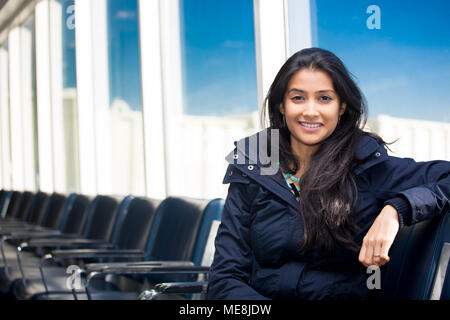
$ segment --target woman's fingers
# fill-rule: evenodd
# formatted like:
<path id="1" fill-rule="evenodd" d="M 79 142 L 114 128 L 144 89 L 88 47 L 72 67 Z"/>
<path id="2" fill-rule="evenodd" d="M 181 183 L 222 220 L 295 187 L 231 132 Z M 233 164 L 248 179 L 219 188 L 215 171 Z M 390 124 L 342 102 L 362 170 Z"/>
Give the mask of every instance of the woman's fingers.
<path id="1" fill-rule="evenodd" d="M 365 247 L 364 242 L 363 240 L 363 244 L 360 251 L 359 256 L 358 258 L 360 263 L 361 263 L 365 266 L 367 267 L 365 260 L 366 254 L 366 245 Z"/>
<path id="2" fill-rule="evenodd" d="M 367 236 L 363 239 L 363 242 L 359 257 L 359 261 L 365 266 L 367 267 L 374 264 L 373 262 L 374 248 L 374 240 Z"/>
<path id="3" fill-rule="evenodd" d="M 393 242 L 393 240 L 388 239 L 384 239 L 382 243 L 382 245 L 380 249 L 380 266 L 385 264 L 390 261 L 390 258 L 388 254 L 390 248 Z"/>
<path id="4" fill-rule="evenodd" d="M 388 252 L 391 245 L 390 240 L 382 238 L 377 239 L 365 238 L 359 256 L 359 260 L 363 265 L 367 267 L 373 265 L 381 266 L 390 261 L 388 254 Z"/>
<path id="5" fill-rule="evenodd" d="M 381 239 L 377 242 L 374 257 L 374 264 L 378 266 L 381 266 L 387 263 L 390 259 L 388 255 L 388 252 L 391 245 L 390 241 L 387 239 Z"/>
<path id="6" fill-rule="evenodd" d="M 381 256 L 381 250 L 383 246 L 383 245 L 382 241 L 378 240 L 379 241 L 375 241 L 374 249 L 373 251 L 372 264 L 375 265 L 380 266 L 381 264 L 382 259 Z"/>
<path id="7" fill-rule="evenodd" d="M 395 209 L 389 205 L 386 205 L 383 209 L 370 228 L 364 238 L 358 260 L 366 267 L 373 265 L 381 266 L 387 263 L 390 259 L 388 253 L 398 231 L 399 226 L 398 221 L 398 215 Z"/>
<path id="8" fill-rule="evenodd" d="M 368 238 L 366 247 L 367 245 L 365 260 L 365 266 L 368 267 L 368 266 L 373 264 L 374 245 L 374 240 Z"/>

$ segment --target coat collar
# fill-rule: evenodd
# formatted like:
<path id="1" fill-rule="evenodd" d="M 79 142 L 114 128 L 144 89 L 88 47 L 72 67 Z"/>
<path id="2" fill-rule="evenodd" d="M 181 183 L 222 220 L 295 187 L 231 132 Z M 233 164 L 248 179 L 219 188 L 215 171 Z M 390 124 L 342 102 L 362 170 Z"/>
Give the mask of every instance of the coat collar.
<path id="1" fill-rule="evenodd" d="M 227 155 L 225 159 L 243 174 L 248 176 L 280 197 L 285 200 L 296 209 L 298 209 L 298 203 L 293 194 L 287 185 L 279 169 L 278 164 L 269 162 L 267 158 L 261 157 L 258 154 L 259 139 L 265 140 L 268 133 L 267 128 L 263 130 L 234 142 L 235 148 Z M 388 155 L 383 145 L 378 143 L 376 139 L 370 136 L 364 135 L 358 142 L 355 147 L 355 160 L 352 169 L 357 176 L 367 169 L 387 159 Z"/>

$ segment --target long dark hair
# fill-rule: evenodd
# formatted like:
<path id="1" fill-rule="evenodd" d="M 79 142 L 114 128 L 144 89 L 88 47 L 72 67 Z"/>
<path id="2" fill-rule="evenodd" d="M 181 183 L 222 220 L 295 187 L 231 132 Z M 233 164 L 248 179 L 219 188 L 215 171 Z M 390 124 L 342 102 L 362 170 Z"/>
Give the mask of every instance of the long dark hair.
<path id="1" fill-rule="evenodd" d="M 332 255 L 338 245 L 350 250 L 358 251 L 360 247 L 354 242 L 353 237 L 357 227 L 352 221 L 351 216 L 357 200 L 357 196 L 355 178 L 350 170 L 354 157 L 355 146 L 362 135 L 369 134 L 384 144 L 381 138 L 374 134 L 361 131 L 367 120 L 367 110 L 365 98 L 340 59 L 330 51 L 318 48 L 308 48 L 300 51 L 291 56 L 280 69 L 273 82 L 266 97 L 263 117 L 265 121 L 267 111 L 269 115 L 270 128 L 279 129 L 280 137 L 280 166 L 284 172 L 295 174 L 299 168 L 299 163 L 290 146 L 290 133 L 283 120 L 279 107 L 283 103 L 289 81 L 294 74 L 302 69 L 320 70 L 329 75 L 341 104 L 346 102 L 346 109 L 333 133 L 321 143 L 319 148 L 312 157 L 301 181 L 300 215 L 303 220 L 303 238 L 298 251 L 304 253 L 315 247 L 322 255 Z"/>

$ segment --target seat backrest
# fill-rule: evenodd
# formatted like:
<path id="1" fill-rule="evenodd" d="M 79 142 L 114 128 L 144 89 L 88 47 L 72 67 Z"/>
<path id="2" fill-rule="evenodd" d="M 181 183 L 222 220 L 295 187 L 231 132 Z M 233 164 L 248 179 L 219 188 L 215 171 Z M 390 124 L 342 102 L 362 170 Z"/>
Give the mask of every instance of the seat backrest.
<path id="1" fill-rule="evenodd" d="M 210 236 L 216 237 L 215 236 L 214 228 L 217 232 L 216 225 L 219 221 L 220 222 L 224 205 L 224 200 L 220 198 L 217 198 L 210 201 L 205 209 L 202 220 L 201 225 L 197 237 L 195 246 L 194 251 L 193 263 L 196 265 L 205 265 L 209 266 L 206 261 L 210 260 L 206 257 L 209 253 L 209 247 L 207 251 L 208 241 L 211 242 Z M 214 239 L 211 240 L 214 242 Z"/>
<path id="2" fill-rule="evenodd" d="M 85 195 L 77 194 L 71 194 L 68 199 L 67 204 L 66 210 L 68 211 L 66 215 L 63 215 L 63 219 L 61 219 L 59 230 L 64 233 L 68 234 L 81 235 L 82 233 L 83 227 L 86 223 L 89 205 L 93 199 Z"/>
<path id="3" fill-rule="evenodd" d="M 185 197 L 168 197 L 160 203 L 157 212 L 157 221 L 153 224 L 147 247 L 151 260 L 186 260 L 191 261 L 193 260 L 195 244 L 205 209 L 209 201 L 204 199 L 196 199 Z"/>
<path id="4" fill-rule="evenodd" d="M 42 192 L 37 192 L 33 197 L 30 207 L 27 214 L 26 221 L 30 224 L 36 225 L 40 225 L 46 211 L 50 195 L 48 193 Z"/>
<path id="5" fill-rule="evenodd" d="M 390 262 L 381 268 L 381 288 L 378 299 L 399 299 L 418 300 L 439 299 L 441 290 L 444 293 L 446 288 L 442 288 L 444 277 L 448 265 L 450 242 L 450 212 L 446 213 L 411 226 L 402 228 L 399 232 L 390 250 Z"/>
<path id="6" fill-rule="evenodd" d="M 102 240 L 106 242 L 109 241 L 117 218 L 120 218 L 119 211 L 119 207 L 123 198 L 121 197 L 101 195 L 97 195 L 94 199 L 89 207 L 87 222 L 84 227 L 83 232 L 83 238 Z"/>
<path id="7" fill-rule="evenodd" d="M 66 197 L 66 201 L 64 202 L 63 211 L 61 218 L 59 221 L 59 223 L 57 229 L 61 231 L 63 229 L 69 214 L 71 210 L 72 206 L 77 194 L 75 193 L 71 193 Z"/>
<path id="8" fill-rule="evenodd" d="M 13 191 L 10 198 L 7 209 L 6 210 L 5 218 L 9 219 L 14 218 L 15 218 L 18 212 L 20 205 L 20 204 L 22 197 L 22 192 L 18 191 Z"/>
<path id="9" fill-rule="evenodd" d="M 4 197 L 7 193 L 7 191 L 3 189 L 1 189 L 0 192 L 0 214 L 2 211 L 1 212 L 3 205 L 4 201 Z M 1 218 L 1 214 L 0 216 Z"/>
<path id="10" fill-rule="evenodd" d="M 440 300 L 450 300 L 450 263 L 449 259 L 450 251 L 450 243 L 446 243 L 445 245 L 447 248 L 447 265 L 444 278 L 443 280 L 440 298 Z M 442 268 L 443 273 L 445 268 Z"/>
<path id="11" fill-rule="evenodd" d="M 161 200 L 159 200 L 143 197 L 134 197 L 129 203 L 126 214 L 120 224 L 120 227 L 113 241 L 117 248 L 126 249 L 138 249 L 145 250 L 148 239 L 153 223 L 155 220 L 156 212 Z"/>
<path id="12" fill-rule="evenodd" d="M 3 188 L 1 192 L 2 192 L 0 200 L 0 218 L 4 219 L 6 214 L 7 207 L 8 207 L 12 191 L 3 190 Z"/>
<path id="13" fill-rule="evenodd" d="M 47 228 L 53 229 L 57 229 L 61 219 L 64 212 L 64 205 L 67 199 L 67 195 L 62 194 L 58 193 L 52 193 L 49 199 L 47 209 L 41 222 L 41 226 Z"/>
<path id="14" fill-rule="evenodd" d="M 111 243 L 115 243 L 117 242 L 117 238 L 120 232 L 121 227 L 124 220 L 127 215 L 130 202 L 134 199 L 134 195 L 128 195 L 122 199 L 119 204 L 118 211 L 117 215 L 114 222 L 112 232 L 110 233 L 109 242 Z"/>
<path id="15" fill-rule="evenodd" d="M 25 221 L 26 218 L 32 203 L 34 199 L 33 197 L 35 193 L 28 191 L 24 191 L 26 192 L 23 192 L 19 207 L 18 206 L 18 211 L 16 214 L 15 219 L 21 221 Z"/>
<path id="16" fill-rule="evenodd" d="M 210 267 L 213 261 L 215 252 L 215 238 L 216 238 L 219 226 L 220 226 L 221 220 L 214 220 L 211 225 L 211 227 L 206 243 L 203 253 L 202 259 L 200 265 Z"/>

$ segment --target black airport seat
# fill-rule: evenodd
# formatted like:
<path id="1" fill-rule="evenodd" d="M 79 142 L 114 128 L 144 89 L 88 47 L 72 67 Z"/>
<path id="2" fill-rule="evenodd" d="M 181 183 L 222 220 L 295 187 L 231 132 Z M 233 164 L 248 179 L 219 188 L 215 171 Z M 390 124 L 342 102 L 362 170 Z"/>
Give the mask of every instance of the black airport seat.
<path id="1" fill-rule="evenodd" d="M 88 274 L 86 287 L 87 297 L 79 294 L 79 298 L 108 300 L 115 299 L 137 299 L 141 291 L 153 289 L 154 285 L 163 281 L 191 281 L 197 278 L 198 273 L 207 273 L 209 268 L 200 266 L 202 257 L 213 221 L 220 219 L 223 206 L 223 199 L 217 199 L 212 200 L 175 197 L 168 197 L 160 204 L 160 221 L 155 232 L 152 232 L 149 242 L 148 249 L 150 249 L 148 259 L 141 262 L 113 263 L 99 263 L 86 265 L 83 271 Z M 93 290 L 90 285 L 93 279 L 126 275 L 141 278 L 140 288 L 134 288 L 135 291 L 124 291 L 109 292 Z"/>
<path id="2" fill-rule="evenodd" d="M 52 251 L 46 256 L 45 260 L 70 260 L 72 265 L 79 267 L 83 267 L 85 262 L 89 262 L 106 260 L 117 261 L 132 261 L 145 259 L 147 242 L 155 222 L 157 223 L 158 219 L 157 209 L 162 200 L 160 200 L 143 197 L 137 197 L 132 199 L 121 217 L 121 221 L 111 240 L 113 246 L 111 248 L 59 250 Z M 66 281 L 67 275 L 63 278 L 58 279 L 60 287 L 48 290 L 47 281 L 56 282 L 50 273 L 49 277 L 43 277 L 42 287 L 40 292 L 35 285 L 33 293 L 29 298 L 38 299 L 46 298 L 51 299 L 56 297 L 66 299 L 72 298 L 72 292 L 67 290 Z M 45 265 L 42 269 L 43 273 L 47 274 Z M 67 267 L 67 264 L 62 264 L 63 268 Z M 111 287 L 107 283 L 106 287 Z"/>
<path id="3" fill-rule="evenodd" d="M 380 268 L 381 284 L 381 288 L 377 298 L 384 300 L 432 300 L 449 299 L 448 293 L 450 289 L 450 275 L 449 271 L 450 245 L 450 212 L 447 213 L 402 229 L 399 232 L 390 251 L 391 261 L 384 266 Z"/>
<path id="4" fill-rule="evenodd" d="M 8 291 L 11 284 L 14 279 L 14 274 L 13 269 L 16 269 L 21 266 L 17 264 L 16 255 L 16 249 L 19 244 L 26 239 L 51 235 L 60 233 L 57 227 L 64 211 L 64 205 L 68 197 L 54 192 L 48 199 L 48 203 L 40 211 L 40 215 L 43 215 L 42 220 L 42 224 L 31 230 L 29 229 L 15 229 L 2 234 L 1 247 L 3 262 L 0 275 L 0 291 L 3 292 Z"/>
<path id="5" fill-rule="evenodd" d="M 26 266 L 21 274 L 21 277 L 16 279 L 11 287 L 11 291 L 15 295 L 17 299 L 26 299 L 31 297 L 35 294 L 57 290 L 67 291 L 67 288 L 60 286 L 61 282 L 61 274 L 64 279 L 68 277 L 65 273 L 67 266 L 62 263 L 65 261 L 55 260 L 47 261 L 57 255 L 50 255 L 54 250 L 82 248 L 90 248 L 88 249 L 100 248 L 105 250 L 109 248 L 114 249 L 115 245 L 114 241 L 127 214 L 129 204 L 133 196 L 121 197 L 98 195 L 90 204 L 87 208 L 83 205 L 86 202 L 71 206 L 65 222 L 65 226 L 64 230 L 68 232 L 52 238 L 32 239 L 26 243 L 22 243 L 18 250 L 18 259 L 21 255 L 21 251 L 26 248 L 37 250 L 41 258 Z M 44 271 L 53 276 L 55 281 L 45 281 Z M 83 231 L 81 236 L 75 232 L 80 231 L 80 225 L 83 225 Z M 42 267 L 44 263 L 49 264 L 50 261 L 50 266 Z M 75 227 L 70 226 L 75 223 Z"/>
<path id="6" fill-rule="evenodd" d="M 33 223 L 27 223 L 21 226 L 17 226 L 5 229 L 0 231 L 3 241 L 7 241 L 15 248 L 24 239 L 49 235 L 59 234 L 58 226 L 65 212 L 64 207 L 68 198 L 65 194 L 53 193 L 48 198 L 42 206 L 34 206 L 29 208 L 37 208 L 37 214 L 33 217 L 34 212 L 28 213 L 36 221 L 30 221 Z M 39 194 L 36 195 L 38 198 Z"/>
<path id="7" fill-rule="evenodd" d="M 207 272 L 212 264 L 215 248 L 214 243 L 218 228 L 220 224 L 224 203 L 224 199 L 213 199 L 208 206 L 208 212 L 210 216 L 202 225 L 202 230 L 199 234 L 196 245 L 194 257 L 194 266 L 170 266 L 166 267 L 166 273 L 183 271 L 188 272 L 191 267 L 200 272 L 195 281 L 187 281 L 167 282 L 156 284 L 153 289 L 143 291 L 137 299 L 144 300 L 154 300 L 163 297 L 166 299 L 193 299 L 197 300 L 204 299 L 207 286 Z M 201 274 L 202 270 L 194 267 L 199 265 L 205 272 Z"/>
<path id="8" fill-rule="evenodd" d="M 23 220 L 13 219 L 9 219 L 8 222 L 1 226 L 0 227 L 0 234 L 4 235 L 8 235 L 13 232 L 18 232 L 28 230 L 38 230 L 42 228 L 41 225 L 45 216 L 50 195 L 44 192 L 36 192 L 30 200 L 29 205 L 25 206 L 24 207 L 25 212 L 19 214 L 22 218 L 23 216 Z"/>
<path id="9" fill-rule="evenodd" d="M 12 191 L 8 198 L 5 201 L 3 205 L 4 207 L 3 209 L 5 213 L 3 218 L 0 223 L 0 225 L 4 223 L 9 223 L 9 221 L 14 221 L 19 208 L 23 192 L 19 191 Z"/>
<path id="10" fill-rule="evenodd" d="M 12 191 L 7 190 L 4 189 L 0 190 L 0 225 L 5 218 L 6 213 L 6 209 L 9 203 L 12 192 Z"/>
<path id="11" fill-rule="evenodd" d="M 176 263 L 186 265 L 193 265 L 192 261 L 195 243 L 201 224 L 204 214 L 208 201 L 188 198 L 169 197 L 161 202 L 155 212 L 155 217 L 148 235 L 136 238 L 145 243 L 145 251 L 143 255 L 122 256 L 126 262 L 106 262 L 86 264 L 85 269 L 88 265 L 95 269 L 113 266 L 121 266 L 131 263 L 140 263 L 135 260 L 163 260 L 165 264 Z M 144 279 L 130 275 L 123 277 L 119 275 L 109 275 L 105 277 L 89 280 L 92 289 L 96 289 L 92 296 L 96 299 L 136 299 L 141 291 L 143 285 L 152 279 Z M 86 299 L 87 295 L 82 291 L 73 290 L 73 296 L 67 294 L 66 283 L 67 275 L 58 279 L 49 272 L 48 281 L 58 281 L 59 285 L 46 292 L 37 292 L 27 298 L 42 299 Z M 128 226 L 124 233 L 129 239 L 130 235 L 129 227 L 136 224 L 134 223 Z M 52 252 L 58 255 L 65 256 L 64 252 Z M 48 268 L 44 267 L 45 275 Z"/>
<path id="12" fill-rule="evenodd" d="M 51 199 L 56 200 L 61 198 L 56 196 L 50 197 L 45 193 L 40 192 L 36 194 L 36 200 L 30 210 L 28 223 L 33 222 L 34 232 L 20 235 L 29 237 L 18 239 L 22 241 L 17 248 L 17 241 L 14 245 L 8 244 L 8 250 L 2 250 L 4 265 L 0 270 L 0 285 L 3 293 L 10 291 L 12 282 L 18 279 L 24 279 L 24 271 L 30 271 L 27 267 L 31 266 L 34 269 L 39 266 L 40 260 L 39 256 L 45 253 L 45 249 L 65 246 L 76 247 L 77 243 L 81 243 L 85 246 L 95 243 L 96 246 L 106 242 L 112 229 L 117 208 L 119 204 L 119 198 L 103 196 L 97 196 L 90 207 L 89 212 L 85 212 L 88 204 L 91 202 L 90 198 L 74 194 L 70 195 L 65 204 L 62 215 L 59 219 L 57 214 L 47 211 L 57 210 L 57 205 L 51 205 Z M 58 230 L 52 230 L 52 232 L 44 232 L 43 226 L 49 226 L 58 224 L 55 219 L 59 220 Z M 23 249 L 30 250 L 35 250 L 35 252 L 23 252 Z M 9 253 L 7 259 L 5 259 L 5 251 Z M 82 235 L 77 234 L 82 229 L 84 230 Z M 10 265 L 10 269 L 5 265 L 7 261 Z M 42 225 L 36 226 L 36 223 L 41 223 Z M 40 232 L 36 231 L 38 228 Z"/>
<path id="13" fill-rule="evenodd" d="M 5 229 L 17 226 L 21 226 L 23 225 L 29 211 L 29 207 L 30 207 L 34 197 L 35 193 L 28 191 L 24 191 L 20 199 L 20 202 L 18 206 L 16 206 L 17 210 L 15 210 L 14 216 L 0 221 L 0 230 L 5 230 Z"/>

